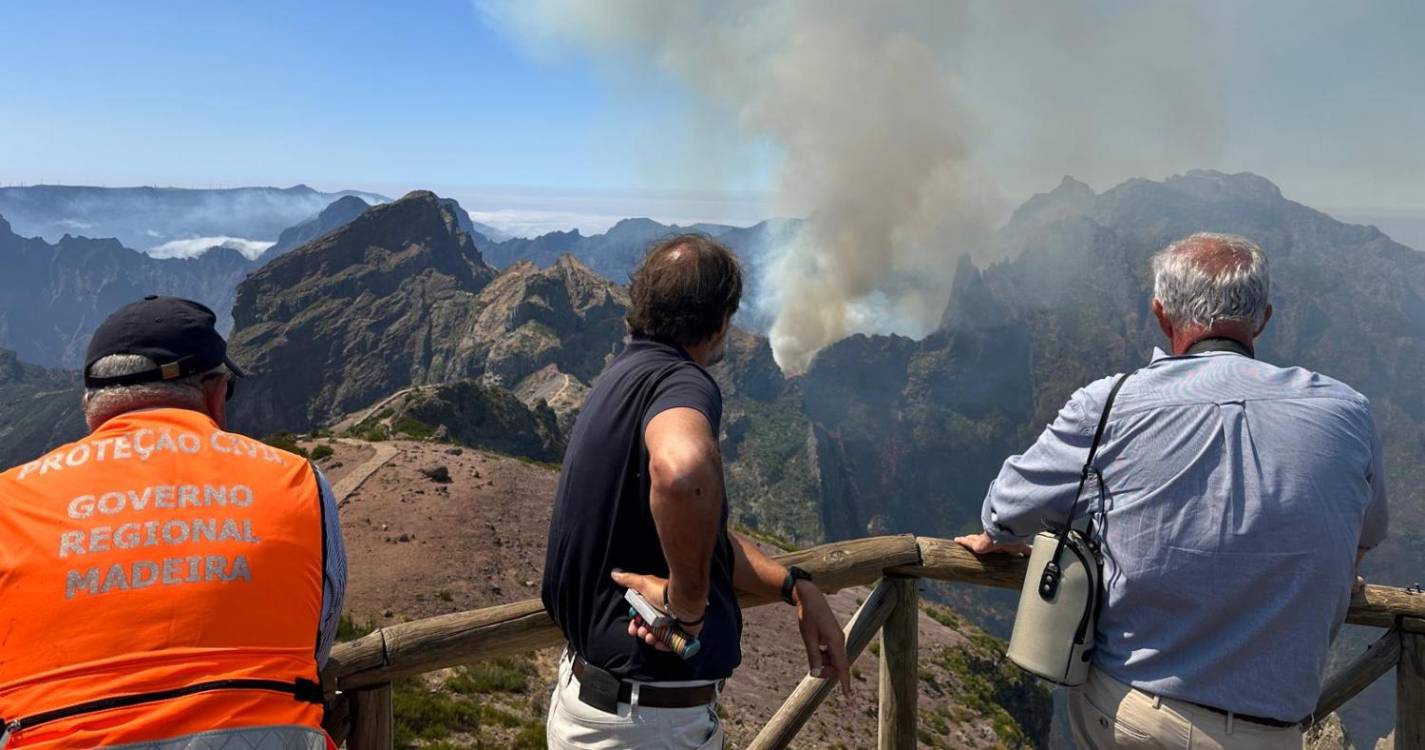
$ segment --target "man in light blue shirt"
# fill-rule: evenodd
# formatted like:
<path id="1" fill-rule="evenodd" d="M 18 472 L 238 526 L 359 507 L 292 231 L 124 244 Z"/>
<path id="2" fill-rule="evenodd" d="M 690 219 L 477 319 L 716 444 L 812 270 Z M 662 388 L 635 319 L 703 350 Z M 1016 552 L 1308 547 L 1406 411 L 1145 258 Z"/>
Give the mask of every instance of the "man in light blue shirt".
<path id="1" fill-rule="evenodd" d="M 1103 547 L 1106 600 L 1100 614 L 1090 680 L 1070 693 L 1070 724 L 1079 747 L 1301 747 L 1301 727 L 1317 700 L 1328 649 L 1346 615 L 1360 555 L 1386 538 L 1387 516 L 1381 446 L 1368 399 L 1339 381 L 1299 368 L 1284 368 L 1255 360 L 1252 344 L 1270 319 L 1268 261 L 1258 246 L 1240 237 L 1203 233 L 1176 242 L 1154 257 L 1154 311 L 1174 354 L 1155 351 L 1151 362 L 1127 378 L 1111 410 L 1097 460 L 1107 491 L 1106 508 L 1097 508 L 1097 492 L 1086 491 L 1077 502 L 1090 504 Z M 1046 525 L 1065 523 L 1095 428 L 1114 378 L 1105 378 L 1077 391 L 1031 448 L 1006 460 L 983 505 L 983 533 L 956 540 L 978 554 L 1015 551 Z"/>

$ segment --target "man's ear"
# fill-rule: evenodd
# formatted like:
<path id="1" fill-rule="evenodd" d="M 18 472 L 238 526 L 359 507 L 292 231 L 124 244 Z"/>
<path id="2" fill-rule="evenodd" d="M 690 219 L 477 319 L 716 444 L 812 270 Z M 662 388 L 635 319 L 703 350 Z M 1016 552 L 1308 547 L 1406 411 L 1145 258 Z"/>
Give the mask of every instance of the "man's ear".
<path id="1" fill-rule="evenodd" d="M 1254 334 L 1254 338 L 1260 336 L 1272 318 L 1274 311 L 1273 306 L 1269 304 L 1265 310 L 1262 322 Z"/>
<path id="2" fill-rule="evenodd" d="M 1170 341 L 1173 339 L 1173 326 L 1171 321 L 1168 317 L 1162 304 L 1159 300 L 1153 299 L 1151 303 L 1151 311 L 1156 318 L 1163 333 Z"/>
<path id="3" fill-rule="evenodd" d="M 220 427 L 225 429 L 227 379 L 234 376 L 227 374 L 221 377 L 210 378 L 204 382 L 202 392 L 207 413 Z"/>

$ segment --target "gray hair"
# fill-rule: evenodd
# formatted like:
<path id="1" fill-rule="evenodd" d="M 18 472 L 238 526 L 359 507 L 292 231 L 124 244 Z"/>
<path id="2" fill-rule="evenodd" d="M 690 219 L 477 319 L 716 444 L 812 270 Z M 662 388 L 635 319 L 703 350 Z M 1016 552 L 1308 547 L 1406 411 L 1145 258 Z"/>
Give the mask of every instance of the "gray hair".
<path id="1" fill-rule="evenodd" d="M 168 381 L 157 381 L 130 385 L 87 388 L 84 393 L 83 406 L 86 420 L 92 429 L 119 415 L 140 409 L 161 408 L 181 408 L 207 412 L 202 387 L 202 380 L 210 374 L 224 371 L 221 366 L 211 370 Z M 148 357 L 131 354 L 116 354 L 100 358 L 88 370 L 88 375 L 96 377 L 116 377 L 157 369 L 157 363 Z"/>
<path id="2" fill-rule="evenodd" d="M 1270 284 L 1267 256 L 1258 245 L 1242 236 L 1201 232 L 1173 243 L 1153 257 L 1154 296 L 1163 307 L 1168 318 L 1176 324 L 1209 327 L 1219 322 L 1234 321 L 1259 326 L 1265 322 Z"/>

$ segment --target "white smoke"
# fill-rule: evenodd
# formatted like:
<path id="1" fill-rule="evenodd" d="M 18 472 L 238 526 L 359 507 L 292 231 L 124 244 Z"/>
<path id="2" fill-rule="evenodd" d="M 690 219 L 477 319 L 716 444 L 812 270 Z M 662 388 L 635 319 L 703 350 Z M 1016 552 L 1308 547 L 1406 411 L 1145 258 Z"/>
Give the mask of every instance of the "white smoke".
<path id="1" fill-rule="evenodd" d="M 208 236 L 173 240 L 149 249 L 147 254 L 155 258 L 194 258 L 214 248 L 226 248 L 236 250 L 249 260 L 254 260 L 275 244 L 274 242 L 259 241 L 229 236 Z"/>
<path id="2" fill-rule="evenodd" d="M 650 68 L 683 82 L 696 96 L 688 143 L 716 142 L 698 133 L 735 124 L 745 135 L 770 142 L 779 157 L 772 213 L 807 217 L 803 231 L 782 249 L 764 284 L 776 313 L 770 336 L 778 362 L 787 372 L 802 372 L 819 349 L 853 332 L 927 333 L 937 324 L 946 304 L 957 256 L 967 252 L 983 260 L 991 250 L 990 229 L 1004 216 L 998 188 L 985 174 L 1007 171 L 1015 185 L 1076 170 L 1090 180 L 1102 177 L 1091 168 L 1112 153 L 1114 169 L 1142 175 L 1142 168 L 1212 166 L 1221 130 L 1199 60 L 1212 54 L 1189 10 L 1142 11 L 1086 0 L 1075 3 L 801 0 L 771 3 L 748 0 L 609 0 L 483 0 L 487 15 L 539 51 L 579 47 L 624 73 L 646 77 Z M 1135 129 L 1126 156 L 1113 148 L 1122 127 Z"/>

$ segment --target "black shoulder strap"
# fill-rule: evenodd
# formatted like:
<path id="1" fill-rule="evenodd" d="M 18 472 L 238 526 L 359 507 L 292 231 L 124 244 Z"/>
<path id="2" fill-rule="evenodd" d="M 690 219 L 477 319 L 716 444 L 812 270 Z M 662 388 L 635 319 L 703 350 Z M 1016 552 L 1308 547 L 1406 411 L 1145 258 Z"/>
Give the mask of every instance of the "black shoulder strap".
<path id="1" fill-rule="evenodd" d="M 1113 385 L 1106 399 L 1091 443 L 1086 461 L 1081 472 L 1081 477 L 1065 523 L 1066 528 L 1072 527 L 1078 504 L 1090 473 L 1098 473 L 1093 465 L 1105 430 L 1112 407 L 1121 388 L 1131 373 L 1125 373 L 1119 377 Z M 1100 473 L 1099 477 L 1100 485 L 1102 481 Z"/>
<path id="2" fill-rule="evenodd" d="M 1083 471 L 1083 476 L 1086 478 L 1091 469 L 1103 436 L 1111 409 L 1122 386 L 1131 373 L 1125 373 L 1118 378 L 1112 387 L 1107 397 L 1098 422 Z"/>

